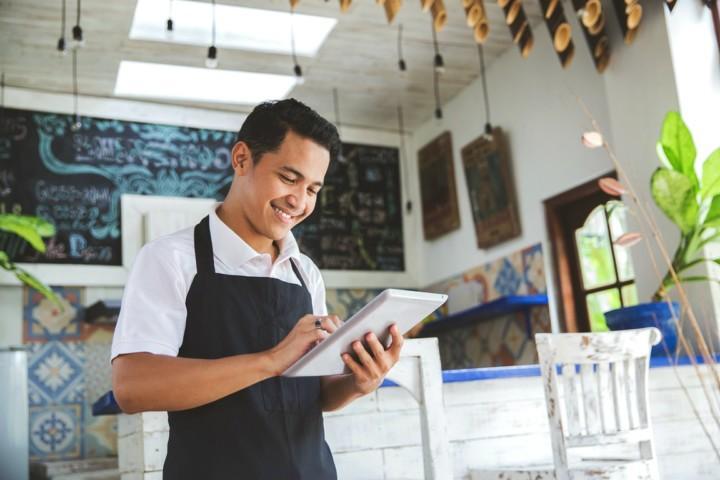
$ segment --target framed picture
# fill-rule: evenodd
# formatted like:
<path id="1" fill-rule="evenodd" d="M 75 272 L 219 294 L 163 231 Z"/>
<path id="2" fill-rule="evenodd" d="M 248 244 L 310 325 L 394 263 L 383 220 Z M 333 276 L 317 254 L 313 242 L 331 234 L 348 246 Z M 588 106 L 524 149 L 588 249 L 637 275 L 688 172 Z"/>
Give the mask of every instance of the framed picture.
<path id="1" fill-rule="evenodd" d="M 418 153 L 418 162 L 420 182 L 424 235 L 426 240 L 432 240 L 460 227 L 460 223 L 453 162 L 452 140 L 450 132 L 446 131 L 421 148 Z"/>
<path id="2" fill-rule="evenodd" d="M 488 248 L 520 235 L 521 231 L 514 185 L 512 177 L 506 140 L 500 128 L 495 128 L 491 137 L 482 135 L 461 149 L 461 153 L 475 228 L 478 248 Z"/>

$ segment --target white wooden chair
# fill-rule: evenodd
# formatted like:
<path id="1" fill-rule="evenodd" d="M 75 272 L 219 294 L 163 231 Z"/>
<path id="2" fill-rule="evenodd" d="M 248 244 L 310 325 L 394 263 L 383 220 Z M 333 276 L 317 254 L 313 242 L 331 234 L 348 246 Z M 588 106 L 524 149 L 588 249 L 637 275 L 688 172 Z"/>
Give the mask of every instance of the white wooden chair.
<path id="1" fill-rule="evenodd" d="M 542 480 L 614 479 L 657 480 L 659 476 L 649 418 L 648 395 L 648 373 L 650 348 L 661 340 L 660 331 L 654 328 L 599 333 L 537 334 L 535 338 L 539 355 L 552 443 L 554 468 L 506 471 L 473 471 L 472 480 L 488 480 L 492 479 L 515 480 L 523 479 Z"/>

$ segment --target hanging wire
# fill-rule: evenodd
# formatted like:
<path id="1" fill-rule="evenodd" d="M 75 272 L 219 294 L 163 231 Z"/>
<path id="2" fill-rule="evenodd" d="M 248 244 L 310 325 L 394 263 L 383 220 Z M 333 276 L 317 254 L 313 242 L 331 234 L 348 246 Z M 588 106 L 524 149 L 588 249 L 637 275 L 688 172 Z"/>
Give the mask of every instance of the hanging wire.
<path id="1" fill-rule="evenodd" d="M 340 111 L 338 89 L 333 87 L 333 104 L 335 116 L 335 123 L 339 134 L 341 135 L 341 126 Z M 344 164 L 347 160 L 343 153 L 343 147 L 341 142 L 339 155 L 337 160 Z"/>
<path id="2" fill-rule="evenodd" d="M 299 64 L 296 53 L 295 37 L 294 26 L 294 10 L 291 4 L 290 11 L 290 27 L 291 53 L 294 64 L 293 70 L 298 82 L 299 83 L 303 83 L 304 80 L 301 66 Z"/>
<path id="3" fill-rule="evenodd" d="M 436 71 L 433 72 L 433 77 L 434 91 L 436 107 L 435 112 L 435 117 L 440 120 L 443 116 L 441 105 L 439 85 L 439 73 Z"/>
<path id="4" fill-rule="evenodd" d="M 402 186 L 405 193 L 406 203 L 406 210 L 408 214 L 412 212 L 412 200 L 410 199 L 408 163 L 407 165 L 408 159 L 405 140 L 404 117 L 402 105 L 397 105 L 398 122 L 398 126 L 400 138 L 400 154 L 401 172 L 403 176 Z"/>
<path id="5" fill-rule="evenodd" d="M 78 109 L 78 86 L 77 63 L 77 49 L 73 49 L 72 56 L 73 61 L 72 62 L 73 99 L 73 103 L 74 117 L 73 122 L 71 126 L 71 130 L 76 131 L 80 130 L 81 124 Z"/>
<path id="6" fill-rule="evenodd" d="M 65 38 L 66 24 L 66 0 L 62 0 L 61 9 L 61 29 L 60 36 L 57 43 L 57 50 L 62 54 L 66 54 L 66 42 Z"/>
<path id="7" fill-rule="evenodd" d="M 5 73 L 3 72 L 0 76 L 0 111 L 4 110 L 5 102 L 4 103 L 5 95 Z"/>
<path id="8" fill-rule="evenodd" d="M 431 27 L 433 42 L 434 49 L 435 53 L 434 60 L 434 68 L 436 72 L 441 74 L 444 73 L 444 61 L 439 49 L 439 46 L 437 38 L 437 34 L 434 27 L 434 23 L 431 16 Z"/>
<path id="9" fill-rule="evenodd" d="M 80 115 L 78 112 L 78 99 L 77 76 L 77 49 L 73 49 L 73 122 L 71 126 L 70 124 L 70 129 L 75 132 L 79 130 L 82 125 L 80 122 Z"/>
<path id="10" fill-rule="evenodd" d="M 406 63 L 403 56 L 402 47 L 402 43 L 403 25 L 399 23 L 398 34 L 397 46 L 398 52 L 398 67 L 401 72 L 405 72 L 407 69 Z"/>
<path id="11" fill-rule="evenodd" d="M 216 4 L 215 0 L 212 0 L 212 45 L 215 46 L 216 42 Z"/>
<path id="12" fill-rule="evenodd" d="M 485 105 L 486 120 L 485 127 L 485 133 L 488 135 L 492 135 L 492 129 L 490 113 L 490 109 L 488 91 L 487 87 L 486 72 L 484 57 L 484 53 L 482 45 L 478 43 L 478 48 L 480 64 L 481 81 L 482 85 Z"/>

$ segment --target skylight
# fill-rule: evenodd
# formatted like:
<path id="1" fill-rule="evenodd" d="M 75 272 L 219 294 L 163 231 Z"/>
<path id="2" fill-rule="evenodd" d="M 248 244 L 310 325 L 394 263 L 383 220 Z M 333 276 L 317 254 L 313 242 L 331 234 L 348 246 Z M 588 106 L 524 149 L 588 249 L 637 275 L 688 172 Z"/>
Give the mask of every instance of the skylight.
<path id="1" fill-rule="evenodd" d="M 314 57 L 337 22 L 334 18 L 297 14 L 292 15 L 288 12 L 257 9 L 216 4 L 216 47 L 221 48 L 228 48 L 287 54 L 291 54 L 291 19 L 294 32 L 297 55 Z M 194 45 L 208 46 L 211 42 L 212 4 L 208 2 L 177 0 L 172 1 L 172 11 L 169 0 L 138 0 L 129 36 L 130 39 L 158 41 Z M 170 35 L 166 30 L 166 22 L 170 15 L 172 19 L 174 28 Z"/>
<path id="2" fill-rule="evenodd" d="M 185 100 L 203 102 L 245 104 L 252 105 L 268 100 L 285 98 L 296 83 L 295 76 L 290 76 L 192 67 L 128 61 L 121 61 L 114 91 L 115 95 L 162 99 Z"/>

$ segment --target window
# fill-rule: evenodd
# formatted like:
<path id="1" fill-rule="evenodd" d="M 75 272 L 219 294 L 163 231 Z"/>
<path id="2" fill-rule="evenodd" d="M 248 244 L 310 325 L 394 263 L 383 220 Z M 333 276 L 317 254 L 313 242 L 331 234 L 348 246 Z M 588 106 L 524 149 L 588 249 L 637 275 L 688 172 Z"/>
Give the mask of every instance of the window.
<path id="1" fill-rule="evenodd" d="M 634 272 L 629 250 L 625 247 L 615 246 L 613 242 L 627 230 L 627 210 L 623 203 L 601 191 L 595 179 L 545 201 L 546 216 L 552 247 L 555 278 L 559 293 L 559 312 L 566 331 L 607 331 L 603 313 L 608 310 L 638 304 Z M 612 173 L 602 177 L 616 175 Z"/>

